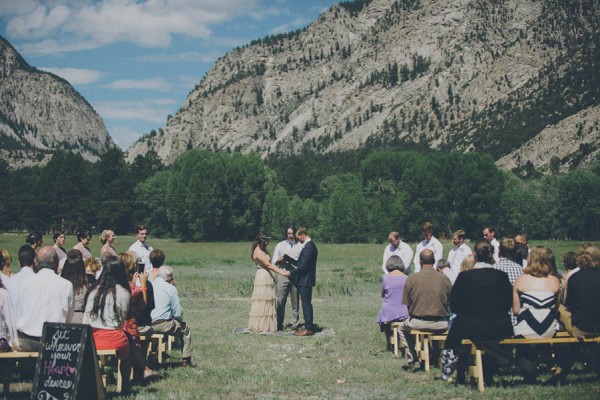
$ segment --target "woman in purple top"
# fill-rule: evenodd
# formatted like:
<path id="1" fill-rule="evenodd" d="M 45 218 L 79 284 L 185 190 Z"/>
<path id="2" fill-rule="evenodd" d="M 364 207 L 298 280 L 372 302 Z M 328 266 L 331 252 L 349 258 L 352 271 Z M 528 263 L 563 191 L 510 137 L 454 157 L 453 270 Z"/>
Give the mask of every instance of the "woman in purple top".
<path id="1" fill-rule="evenodd" d="M 407 278 L 407 275 L 404 274 L 405 267 L 400 257 L 396 255 L 392 255 L 386 263 L 386 268 L 389 274 L 383 276 L 382 281 L 382 286 L 381 295 L 383 299 L 383 303 L 377 318 L 377 323 L 379 323 L 381 331 L 385 333 L 387 344 L 387 349 L 391 351 L 393 349 L 392 344 L 392 334 L 391 323 L 401 321 L 405 319 L 409 316 L 407 306 L 402 303 L 403 292 Z"/>

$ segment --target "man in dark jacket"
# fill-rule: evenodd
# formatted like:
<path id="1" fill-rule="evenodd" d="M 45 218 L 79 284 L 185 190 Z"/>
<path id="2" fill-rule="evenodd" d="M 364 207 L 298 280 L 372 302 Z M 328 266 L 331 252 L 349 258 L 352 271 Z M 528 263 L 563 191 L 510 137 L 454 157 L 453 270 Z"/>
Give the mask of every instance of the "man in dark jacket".
<path id="1" fill-rule="evenodd" d="M 301 302 L 305 325 L 303 330 L 299 330 L 294 333 L 298 336 L 308 336 L 312 335 L 316 332 L 317 328 L 313 323 L 312 290 L 315 285 L 316 267 L 318 251 L 316 246 L 309 236 L 306 228 L 300 227 L 297 231 L 296 235 L 299 242 L 302 246 L 302 250 L 299 256 L 296 269 L 291 272 L 291 279 L 293 283 L 297 288 Z"/>

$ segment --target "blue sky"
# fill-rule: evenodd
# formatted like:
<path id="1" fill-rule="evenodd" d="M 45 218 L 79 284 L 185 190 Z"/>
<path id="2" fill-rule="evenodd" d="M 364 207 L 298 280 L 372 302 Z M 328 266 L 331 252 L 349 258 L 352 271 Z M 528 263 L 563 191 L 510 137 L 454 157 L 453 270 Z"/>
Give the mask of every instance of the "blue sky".
<path id="1" fill-rule="evenodd" d="M 291 31 L 308 25 L 320 14 L 340 0 L 32 0 L 0 0 L 0 34 L 14 46 L 30 65 L 56 74 L 68 80 L 90 103 L 103 119 L 112 138 L 124 151 L 142 135 L 165 125 L 169 114 L 175 114 L 188 94 L 210 68 L 216 59 L 236 47 L 267 35 Z"/>

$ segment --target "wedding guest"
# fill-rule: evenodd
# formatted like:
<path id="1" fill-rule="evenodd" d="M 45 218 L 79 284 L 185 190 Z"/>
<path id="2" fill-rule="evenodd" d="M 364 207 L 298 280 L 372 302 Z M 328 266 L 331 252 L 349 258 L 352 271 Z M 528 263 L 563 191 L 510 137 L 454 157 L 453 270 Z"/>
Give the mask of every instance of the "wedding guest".
<path id="1" fill-rule="evenodd" d="M 392 339 L 393 333 L 391 326 L 391 322 L 399 322 L 405 320 L 409 316 L 407 306 L 402 303 L 403 293 L 408 276 L 404 274 L 405 269 L 404 264 L 400 256 L 396 255 L 391 255 L 386 262 L 386 269 L 388 273 L 382 277 L 381 296 L 383 299 L 383 303 L 377 317 L 377 322 L 380 326 L 380 330 L 386 335 L 387 350 L 393 350 L 393 343 Z"/>
<path id="2" fill-rule="evenodd" d="M 72 322 L 81 324 L 83 319 L 83 314 L 85 306 L 85 297 L 90 284 L 87 278 L 84 262 L 81 254 L 78 250 L 72 249 L 67 254 L 62 270 L 61 277 L 71 282 L 73 286 L 74 296 L 74 312 Z"/>
<path id="3" fill-rule="evenodd" d="M 117 253 L 113 246 L 113 242 L 115 241 L 115 234 L 112 230 L 108 229 L 109 230 L 105 230 L 101 233 L 100 240 L 102 244 L 101 251 L 101 257 L 108 254 L 110 255 L 117 256 Z"/>
<path id="4" fill-rule="evenodd" d="M 84 260 L 93 257 L 91 252 L 88 246 L 92 238 L 91 232 L 87 230 L 79 230 L 76 235 L 78 243 L 72 248 L 80 251 Z"/>

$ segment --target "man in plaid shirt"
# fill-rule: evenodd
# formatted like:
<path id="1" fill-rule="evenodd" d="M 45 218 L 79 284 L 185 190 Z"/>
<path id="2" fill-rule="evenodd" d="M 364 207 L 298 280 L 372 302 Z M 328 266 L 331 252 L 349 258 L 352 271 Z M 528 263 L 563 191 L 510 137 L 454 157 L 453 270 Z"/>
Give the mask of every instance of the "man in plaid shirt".
<path id="1" fill-rule="evenodd" d="M 523 274 L 523 268 L 512 260 L 515 251 L 516 243 L 514 239 L 509 237 L 501 238 L 499 245 L 499 261 L 495 264 L 495 268 L 504 272 L 508 275 L 510 283 L 514 286 L 516 279 Z M 513 325 L 516 325 L 516 318 L 511 309 L 510 313 Z"/>

